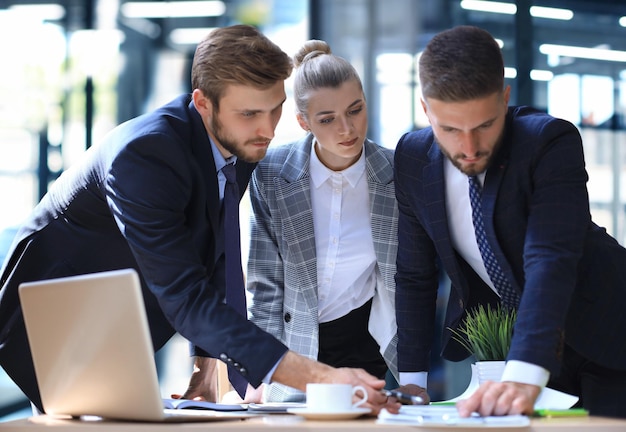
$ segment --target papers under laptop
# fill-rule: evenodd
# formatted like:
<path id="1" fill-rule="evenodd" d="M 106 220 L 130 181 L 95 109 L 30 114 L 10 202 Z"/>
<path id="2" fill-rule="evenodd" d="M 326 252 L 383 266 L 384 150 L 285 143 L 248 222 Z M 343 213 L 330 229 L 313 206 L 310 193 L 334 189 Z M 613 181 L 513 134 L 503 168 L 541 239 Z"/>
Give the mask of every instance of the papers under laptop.
<path id="1" fill-rule="evenodd" d="M 20 284 L 19 294 L 43 406 L 46 413 L 51 415 L 92 416 L 114 419 L 145 421 L 206 421 L 248 417 L 256 414 L 245 412 L 245 405 L 238 411 L 223 411 L 164 409 L 158 381 L 152 344 L 138 276 L 134 270 L 127 269 Z"/>

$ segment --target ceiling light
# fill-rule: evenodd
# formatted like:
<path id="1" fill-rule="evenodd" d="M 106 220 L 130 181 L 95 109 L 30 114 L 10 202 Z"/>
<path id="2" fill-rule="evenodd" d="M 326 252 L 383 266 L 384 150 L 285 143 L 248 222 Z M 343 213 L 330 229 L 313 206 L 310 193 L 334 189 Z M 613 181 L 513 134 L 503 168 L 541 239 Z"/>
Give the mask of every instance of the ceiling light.
<path id="1" fill-rule="evenodd" d="M 610 61 L 621 62 L 626 62 L 626 51 L 620 51 L 601 48 L 591 48 L 572 46 L 548 44 L 541 44 L 539 50 L 542 54 L 556 56 L 582 58 L 586 59 Z"/>
<path id="2" fill-rule="evenodd" d="M 530 71 L 530 78 L 535 81 L 550 81 L 552 80 L 554 76 L 553 72 L 546 70 L 545 70 L 534 69 Z"/>
<path id="3" fill-rule="evenodd" d="M 513 79 L 517 77 L 517 72 L 516 68 L 509 67 L 505 67 L 504 70 L 504 78 Z"/>
<path id="4" fill-rule="evenodd" d="M 224 15 L 226 8 L 224 2 L 217 0 L 209 0 L 207 1 L 170 1 L 128 2 L 121 5 L 120 10 L 122 15 L 129 18 L 162 18 L 185 17 L 196 17 L 219 16 Z"/>
<path id="5" fill-rule="evenodd" d="M 34 18 L 43 21 L 55 21 L 63 19 L 65 16 L 65 8 L 59 4 L 27 4 L 25 5 L 13 5 L 8 8 L 8 11 L 18 13 L 30 18 Z"/>
<path id="6" fill-rule="evenodd" d="M 551 71 L 544 70 L 534 69 L 529 72 L 530 80 L 539 81 L 551 81 L 554 75 Z M 508 79 L 515 79 L 517 76 L 517 72 L 516 68 L 510 67 L 505 67 L 504 72 L 504 77 Z"/>
<path id="7" fill-rule="evenodd" d="M 513 15 L 517 12 L 517 8 L 515 4 L 511 3 L 498 2 L 494 1 L 476 0 L 463 0 L 460 4 L 461 8 L 468 10 L 480 11 L 485 12 L 507 14 Z"/>
<path id="8" fill-rule="evenodd" d="M 571 20 L 574 15 L 573 11 L 566 9 L 536 6 L 531 6 L 530 11 L 531 16 L 538 18 L 543 18 L 559 20 Z"/>
<path id="9" fill-rule="evenodd" d="M 491 1 L 479 0 L 463 0 L 460 4 L 461 8 L 475 11 L 513 15 L 517 13 L 517 6 L 513 3 Z M 565 9 L 545 7 L 535 6 L 530 6 L 530 15 L 534 17 L 563 20 L 571 20 L 574 14 L 571 10 Z"/>

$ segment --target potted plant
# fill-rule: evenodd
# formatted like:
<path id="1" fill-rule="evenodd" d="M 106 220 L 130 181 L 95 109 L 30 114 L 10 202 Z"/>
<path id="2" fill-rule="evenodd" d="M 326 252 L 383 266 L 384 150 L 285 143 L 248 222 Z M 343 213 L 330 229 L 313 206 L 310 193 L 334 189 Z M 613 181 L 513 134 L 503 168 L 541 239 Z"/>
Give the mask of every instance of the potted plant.
<path id="1" fill-rule="evenodd" d="M 453 338 L 472 354 L 476 361 L 476 371 L 479 383 L 488 380 L 499 381 L 511 343 L 514 325 L 517 317 L 517 311 L 500 305 L 495 307 L 479 305 L 476 309 L 469 310 L 461 326 L 457 329 L 450 329 Z"/>

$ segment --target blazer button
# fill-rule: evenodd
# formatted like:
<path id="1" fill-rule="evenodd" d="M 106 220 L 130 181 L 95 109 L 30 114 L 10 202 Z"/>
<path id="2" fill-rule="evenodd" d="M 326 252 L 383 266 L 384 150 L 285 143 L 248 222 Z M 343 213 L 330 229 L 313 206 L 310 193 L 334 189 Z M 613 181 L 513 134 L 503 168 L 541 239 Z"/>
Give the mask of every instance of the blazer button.
<path id="1" fill-rule="evenodd" d="M 240 369 L 239 367 L 239 372 L 244 376 L 248 375 L 247 374 L 247 369 L 243 367 L 241 367 Z"/>
<path id="2" fill-rule="evenodd" d="M 284 318 L 285 322 L 289 323 L 291 320 L 291 314 L 289 313 L 285 313 Z"/>
<path id="3" fill-rule="evenodd" d="M 228 356 L 227 354 L 223 353 L 221 354 L 220 355 L 220 360 L 228 364 L 232 364 L 233 363 L 233 359 L 229 357 Z"/>
<path id="4" fill-rule="evenodd" d="M 462 299 L 459 299 L 459 307 L 460 309 L 464 309 L 464 303 Z"/>

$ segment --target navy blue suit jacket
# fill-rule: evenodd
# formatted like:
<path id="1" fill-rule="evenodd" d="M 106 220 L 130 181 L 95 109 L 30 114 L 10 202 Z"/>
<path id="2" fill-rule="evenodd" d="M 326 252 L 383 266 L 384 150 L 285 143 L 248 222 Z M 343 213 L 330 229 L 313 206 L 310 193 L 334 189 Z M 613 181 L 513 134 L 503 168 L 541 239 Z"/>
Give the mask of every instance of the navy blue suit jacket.
<path id="1" fill-rule="evenodd" d="M 486 174 L 482 202 L 488 240 L 503 270 L 522 295 L 509 358 L 542 366 L 554 374 L 558 373 L 564 342 L 589 359 L 610 368 L 626 370 L 626 320 L 623 310 L 626 299 L 626 250 L 591 220 L 586 182 L 588 178 L 585 168 L 581 138 L 574 125 L 526 107 L 510 107 L 507 116 L 503 142 Z M 395 155 L 395 183 L 400 213 L 396 300 L 399 343 L 399 372 L 427 371 L 434 330 L 435 307 L 439 272 L 442 267 L 452 282 L 444 325 L 442 356 L 457 362 L 469 354 L 452 339 L 448 328 L 457 328 L 468 309 L 479 303 L 494 302 L 498 299 L 453 248 L 450 237 L 446 212 L 443 166 L 444 156 L 435 141 L 430 127 L 422 130 L 405 134 L 399 141 Z M 470 225 L 466 235 L 475 235 Z"/>
<path id="2" fill-rule="evenodd" d="M 17 292 L 20 282 L 124 268 L 134 268 L 139 272 L 155 350 L 159 349 L 176 331 L 200 349 L 199 354 L 224 355 L 243 366 L 247 380 L 256 387 L 287 350 L 284 345 L 239 315 L 223 303 L 224 287 L 223 235 L 220 225 L 220 203 L 216 170 L 208 135 L 189 95 L 183 95 L 163 107 L 118 126 L 101 143 L 85 152 L 84 159 L 64 172 L 37 206 L 20 231 L 3 269 L 0 296 L 0 362 L 31 399 L 33 383 L 29 374 L 30 361 Z M 239 160 L 235 166 L 242 196 L 255 165 Z"/>

